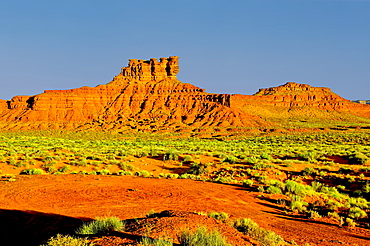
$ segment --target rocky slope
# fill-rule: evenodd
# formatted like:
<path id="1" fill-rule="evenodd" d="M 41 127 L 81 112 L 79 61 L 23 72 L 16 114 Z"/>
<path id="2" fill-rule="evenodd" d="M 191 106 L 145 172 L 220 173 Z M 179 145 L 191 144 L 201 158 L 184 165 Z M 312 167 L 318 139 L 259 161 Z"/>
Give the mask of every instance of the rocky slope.
<path id="1" fill-rule="evenodd" d="M 259 116 L 269 122 L 289 124 L 295 121 L 319 121 L 336 122 L 340 125 L 340 122 L 369 122 L 370 114 L 370 109 L 369 105 L 363 105 L 357 104 L 343 98 L 332 92 L 329 88 L 323 87 L 313 87 L 309 85 L 291 82 L 279 86 L 260 90 L 252 96 L 244 95 L 231 95 L 230 106 L 238 109 L 253 115 Z"/>
<path id="2" fill-rule="evenodd" d="M 0 100 L 0 129 L 57 129 L 61 128 L 70 129 L 138 129 L 148 131 L 154 131 L 161 129 L 175 128 L 179 129 L 190 128 L 237 127 L 262 128 L 279 124 L 280 119 L 288 119 L 294 117 L 316 117 L 330 119 L 351 120 L 358 116 L 370 118 L 370 106 L 353 103 L 340 97 L 327 88 L 317 87 L 290 82 L 281 86 L 261 90 L 253 96 L 243 95 L 215 94 L 208 93 L 203 89 L 187 83 L 182 83 L 175 77 L 179 71 L 178 57 L 172 56 L 167 58 L 144 60 L 130 59 L 127 67 L 122 68 L 120 73 L 108 84 L 68 90 L 48 90 L 41 94 L 33 96 L 15 96 L 9 101 Z"/>

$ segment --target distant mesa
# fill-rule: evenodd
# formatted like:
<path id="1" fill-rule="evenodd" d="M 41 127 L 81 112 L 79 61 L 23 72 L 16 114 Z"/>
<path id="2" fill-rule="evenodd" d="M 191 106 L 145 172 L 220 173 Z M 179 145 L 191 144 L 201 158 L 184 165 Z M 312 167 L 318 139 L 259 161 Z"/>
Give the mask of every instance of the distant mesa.
<path id="1" fill-rule="evenodd" d="M 208 93 L 203 89 L 188 83 L 184 83 L 178 80 L 176 76 L 179 72 L 178 56 L 171 56 L 158 59 L 152 58 L 148 60 L 130 59 L 128 65 L 122 68 L 119 74 L 109 83 L 92 87 L 84 87 L 67 90 L 47 90 L 41 94 L 33 96 L 15 96 L 10 101 L 0 100 L 0 129 L 7 130 L 19 130 L 42 129 L 113 130 L 122 131 L 135 129 L 141 131 L 160 131 L 164 130 L 179 131 L 205 131 L 213 132 L 218 129 L 253 129 L 298 127 L 292 123 L 304 120 L 321 119 L 328 121 L 351 121 L 370 122 L 370 105 L 354 103 L 339 96 L 326 87 L 313 87 L 309 85 L 290 82 L 277 87 L 261 89 L 253 95 L 238 95 Z"/>
<path id="2" fill-rule="evenodd" d="M 352 102 L 363 104 L 370 104 L 370 100 L 353 100 Z"/>

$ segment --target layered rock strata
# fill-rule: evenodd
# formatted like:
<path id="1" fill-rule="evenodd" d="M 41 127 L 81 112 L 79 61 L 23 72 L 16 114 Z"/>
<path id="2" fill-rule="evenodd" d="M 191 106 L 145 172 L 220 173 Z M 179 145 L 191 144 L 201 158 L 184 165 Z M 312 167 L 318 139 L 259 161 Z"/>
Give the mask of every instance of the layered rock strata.
<path id="1" fill-rule="evenodd" d="M 359 120 L 370 121 L 370 105 L 353 103 L 333 93 L 329 88 L 321 87 L 314 87 L 304 84 L 289 82 L 284 85 L 260 90 L 253 95 L 208 94 L 205 90 L 190 84 L 180 82 L 176 76 L 179 72 L 178 57 L 172 56 L 167 58 L 144 60 L 130 59 L 127 67 L 123 67 L 118 75 L 114 77 L 112 81 L 104 85 L 67 90 L 47 90 L 41 94 L 33 96 L 15 96 L 10 101 L 0 100 L 0 129 L 57 129 L 61 128 L 74 129 L 134 129 L 154 131 L 160 129 L 167 129 L 229 127 L 245 127 L 262 128 L 286 124 L 295 119 L 319 119 L 345 121 L 358 120 L 353 117 L 363 117 Z"/>
<path id="2" fill-rule="evenodd" d="M 155 129 L 166 126 L 181 127 L 187 126 L 194 127 L 219 126 L 256 126 L 263 123 L 258 117 L 248 115 L 241 111 L 230 109 L 230 94 L 211 94 L 196 86 L 178 81 L 175 75 L 179 72 L 178 57 L 172 56 L 168 58 L 161 58 L 159 62 L 153 58 L 148 61 L 131 59 L 127 67 L 122 68 L 121 72 L 112 81 L 105 85 L 67 90 L 47 90 L 43 93 L 35 96 L 17 96 L 6 102 L 7 108 L 2 110 L 0 117 L 2 121 L 32 123 L 37 129 L 41 122 L 57 124 L 57 128 L 93 127 L 114 128 L 127 128 Z"/>

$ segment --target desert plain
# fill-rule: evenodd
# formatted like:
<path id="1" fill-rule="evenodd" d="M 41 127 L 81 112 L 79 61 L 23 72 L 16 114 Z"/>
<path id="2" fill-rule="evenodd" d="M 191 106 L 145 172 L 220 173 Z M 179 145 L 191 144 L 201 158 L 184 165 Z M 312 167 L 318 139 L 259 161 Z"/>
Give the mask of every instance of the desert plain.
<path id="1" fill-rule="evenodd" d="M 49 90 L 34 96 L 16 96 L 9 100 L 0 100 L 0 162 L 1 178 L 0 195 L 1 241 L 6 245 L 305 245 L 369 245 L 370 233 L 369 209 L 370 189 L 370 105 L 352 102 L 337 95 L 328 88 L 290 82 L 274 87 L 261 89 L 253 95 L 208 93 L 203 89 L 177 79 L 179 56 L 146 60 L 130 59 L 128 64 L 108 83 L 92 87 L 84 87 L 68 90 Z M 94 223 L 101 227 L 90 229 Z"/>

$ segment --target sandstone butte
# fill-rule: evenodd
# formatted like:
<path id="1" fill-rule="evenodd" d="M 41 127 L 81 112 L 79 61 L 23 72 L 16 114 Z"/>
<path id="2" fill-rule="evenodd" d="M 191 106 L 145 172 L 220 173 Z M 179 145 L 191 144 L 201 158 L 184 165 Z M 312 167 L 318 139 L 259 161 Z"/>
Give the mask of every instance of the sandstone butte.
<path id="1" fill-rule="evenodd" d="M 130 59 L 127 67 L 123 67 L 118 75 L 114 77 L 112 81 L 103 85 L 66 90 L 46 90 L 41 94 L 33 96 L 15 96 L 10 101 L 0 100 L 0 129 L 7 130 L 58 129 L 77 129 L 81 130 L 98 129 L 108 129 L 121 130 L 136 129 L 144 131 L 155 131 L 163 129 L 195 129 L 206 128 L 213 129 L 219 127 L 252 129 L 283 128 L 295 121 L 300 122 L 309 121 L 313 119 L 337 122 L 361 122 L 370 123 L 370 105 L 354 103 L 335 94 L 328 88 L 290 82 L 280 86 L 260 90 L 253 95 L 247 95 L 213 94 L 191 84 L 179 81 L 176 76 L 179 71 L 178 56 L 171 56 L 167 58 L 144 60 Z"/>

